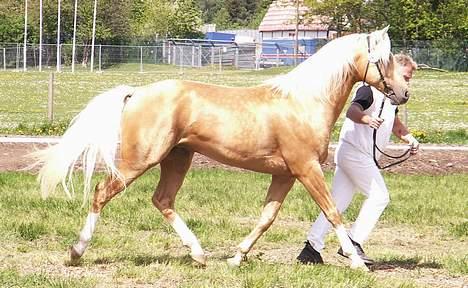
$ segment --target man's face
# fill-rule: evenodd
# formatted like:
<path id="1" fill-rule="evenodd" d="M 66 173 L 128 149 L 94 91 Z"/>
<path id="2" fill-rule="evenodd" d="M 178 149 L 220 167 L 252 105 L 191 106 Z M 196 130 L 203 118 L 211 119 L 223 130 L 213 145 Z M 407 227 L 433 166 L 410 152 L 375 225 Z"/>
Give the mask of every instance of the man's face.
<path id="1" fill-rule="evenodd" d="M 406 66 L 401 66 L 401 72 L 406 82 L 409 82 L 413 75 L 414 68 L 410 65 L 404 65 Z"/>

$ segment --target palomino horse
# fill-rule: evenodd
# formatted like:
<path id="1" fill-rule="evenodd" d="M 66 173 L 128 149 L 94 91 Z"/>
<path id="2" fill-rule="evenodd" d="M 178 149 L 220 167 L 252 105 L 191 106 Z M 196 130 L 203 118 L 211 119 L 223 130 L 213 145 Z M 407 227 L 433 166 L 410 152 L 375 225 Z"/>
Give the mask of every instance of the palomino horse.
<path id="1" fill-rule="evenodd" d="M 42 166 L 39 175 L 43 197 L 53 192 L 58 184 L 62 183 L 68 196 L 67 181 L 73 171 L 75 162 L 81 157 L 85 176 L 85 198 L 88 192 L 96 161 L 102 159 L 108 169 L 108 178 L 96 185 L 92 205 L 78 241 L 70 250 L 72 260 L 78 260 L 86 250 L 103 207 L 115 196 L 151 167 L 160 164 L 160 181 L 151 200 L 178 234 L 184 245 L 190 247 L 192 259 L 202 264 L 206 264 L 206 256 L 197 238 L 174 209 L 175 197 L 191 164 L 192 156 L 197 152 L 225 164 L 273 175 L 260 219 L 250 234 L 239 244 L 235 256 L 227 261 L 232 265 L 240 265 L 254 244 L 273 222 L 287 194 L 297 179 L 302 183 L 334 227 L 343 250 L 351 258 L 351 267 L 366 267 L 352 245 L 326 185 L 320 164 L 327 158 L 330 133 L 355 83 L 364 79 L 371 85 L 387 93 L 393 104 L 403 104 L 409 99 L 407 84 L 396 68 L 396 64 L 390 52 L 390 42 L 386 28 L 369 34 L 353 34 L 333 40 L 304 62 L 287 74 L 276 77 L 258 86 L 243 88 L 226 87 L 189 81 L 167 80 L 141 87 L 120 86 L 95 97 L 75 119 L 58 144 L 38 152 L 38 163 Z"/>

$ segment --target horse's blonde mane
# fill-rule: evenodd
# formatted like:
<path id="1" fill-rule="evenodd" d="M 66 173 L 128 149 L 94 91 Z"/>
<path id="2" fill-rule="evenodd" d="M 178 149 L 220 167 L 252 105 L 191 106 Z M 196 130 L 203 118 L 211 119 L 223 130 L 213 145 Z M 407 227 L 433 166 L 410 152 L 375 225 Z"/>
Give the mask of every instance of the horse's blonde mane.
<path id="1" fill-rule="evenodd" d="M 264 84 L 272 86 L 275 92 L 283 97 L 292 97 L 300 101 L 308 100 L 312 97 L 322 102 L 329 102 L 334 95 L 336 90 L 341 89 L 348 77 L 349 72 L 355 69 L 354 63 L 356 52 L 359 46 L 367 45 L 366 38 L 368 34 L 353 34 L 338 38 L 328 43 L 317 52 L 290 72 L 268 80 Z M 390 53 L 390 41 L 386 33 L 380 46 L 375 43 L 371 43 L 371 54 L 375 55 L 380 59 L 384 59 L 388 60 Z"/>

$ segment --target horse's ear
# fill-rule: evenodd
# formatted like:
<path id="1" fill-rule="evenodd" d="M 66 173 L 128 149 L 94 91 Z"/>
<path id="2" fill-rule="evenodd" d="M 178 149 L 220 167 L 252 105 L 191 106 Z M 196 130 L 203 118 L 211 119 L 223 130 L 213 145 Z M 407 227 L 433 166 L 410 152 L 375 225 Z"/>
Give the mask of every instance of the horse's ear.
<path id="1" fill-rule="evenodd" d="M 381 30 L 382 34 L 382 37 L 386 36 L 384 35 L 388 33 L 388 28 L 389 30 L 390 25 L 387 25 L 386 27 Z"/>

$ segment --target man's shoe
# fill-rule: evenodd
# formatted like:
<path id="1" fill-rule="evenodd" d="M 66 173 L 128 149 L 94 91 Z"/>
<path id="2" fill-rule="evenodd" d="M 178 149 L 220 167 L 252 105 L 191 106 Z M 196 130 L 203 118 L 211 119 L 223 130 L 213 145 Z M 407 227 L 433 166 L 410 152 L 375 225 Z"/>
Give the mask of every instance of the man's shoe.
<path id="1" fill-rule="evenodd" d="M 373 260 L 366 255 L 363 249 L 360 244 L 349 238 L 357 251 L 358 256 L 363 260 L 366 265 L 372 265 L 374 264 L 374 260 Z M 342 256 L 348 258 L 343 252 L 341 246 L 337 252 L 337 253 Z"/>
<path id="2" fill-rule="evenodd" d="M 322 264 L 324 263 L 322 258 L 319 252 L 314 249 L 310 244 L 309 241 L 305 241 L 305 246 L 299 255 L 298 254 L 297 260 L 303 264 Z"/>

